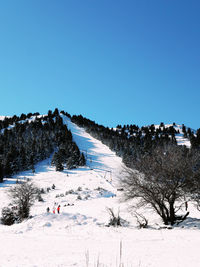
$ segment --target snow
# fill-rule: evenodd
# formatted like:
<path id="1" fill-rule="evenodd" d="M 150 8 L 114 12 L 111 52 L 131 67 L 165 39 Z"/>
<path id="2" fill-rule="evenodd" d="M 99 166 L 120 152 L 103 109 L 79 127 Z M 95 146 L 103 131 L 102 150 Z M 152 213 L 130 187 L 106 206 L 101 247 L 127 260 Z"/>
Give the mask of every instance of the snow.
<path id="1" fill-rule="evenodd" d="M 3 120 L 7 117 L 9 116 L 0 116 L 0 120 Z"/>
<path id="2" fill-rule="evenodd" d="M 32 180 L 36 185 L 45 190 L 55 184 L 56 188 L 42 195 L 44 202 L 36 202 L 31 211 L 32 218 L 21 223 L 10 226 L 0 225 L 1 240 L 0 245 L 1 256 L 0 267 L 21 267 L 25 266 L 44 267 L 63 267 L 67 266 L 90 267 L 98 266 L 111 267 L 121 266 L 128 267 L 166 267 L 170 266 L 175 267 L 200 266 L 199 250 L 200 234 L 200 214 L 192 205 L 190 216 L 186 222 L 172 229 L 161 229 L 162 224 L 158 216 L 148 209 L 143 211 L 149 222 L 149 229 L 138 229 L 136 221 L 129 210 L 128 204 L 120 201 L 123 192 L 118 191 L 120 178 L 125 175 L 124 168 L 121 158 L 117 157 L 110 149 L 99 141 L 92 137 L 81 128 L 72 123 L 69 118 L 63 116 L 64 121 L 73 134 L 73 139 L 87 158 L 87 166 L 72 170 L 65 170 L 61 172 L 56 172 L 54 167 L 50 165 L 51 159 L 47 159 L 36 166 L 36 172 L 27 171 L 19 174 L 11 179 L 7 179 L 0 187 L 0 208 L 8 205 L 9 200 L 6 192 L 17 180 L 28 178 Z M 109 217 L 107 208 L 112 208 L 116 214 L 120 210 L 120 215 L 127 223 L 121 228 L 108 227 Z M 61 205 L 61 214 L 52 214 L 53 206 Z M 46 207 L 50 207 L 50 213 L 46 212 Z"/>

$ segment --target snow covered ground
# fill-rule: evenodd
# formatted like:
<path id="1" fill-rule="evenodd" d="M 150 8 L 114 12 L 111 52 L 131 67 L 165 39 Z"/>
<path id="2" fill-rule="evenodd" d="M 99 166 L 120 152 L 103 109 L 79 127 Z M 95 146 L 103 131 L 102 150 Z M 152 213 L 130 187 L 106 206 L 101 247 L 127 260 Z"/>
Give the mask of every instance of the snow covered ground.
<path id="1" fill-rule="evenodd" d="M 71 130 L 75 141 L 87 158 L 87 166 L 73 170 L 65 170 L 61 172 L 56 172 L 54 167 L 50 166 L 50 159 L 44 161 L 37 165 L 35 175 L 30 171 L 24 172 L 5 182 L 0 188 L 0 208 L 8 205 L 9 201 L 6 192 L 10 186 L 14 184 L 16 179 L 30 178 L 36 185 L 45 190 L 55 184 L 56 188 L 43 195 L 44 202 L 36 202 L 31 211 L 32 218 L 21 223 L 10 226 L 0 225 L 0 250 L 1 254 L 0 261 L 0 267 L 14 266 L 19 267 L 25 266 L 50 267 L 65 266 L 92 267 L 96 266 L 113 267 L 180 267 L 193 267 L 200 266 L 199 248 L 200 238 L 200 213 L 193 208 L 187 221 L 179 227 L 172 229 L 159 229 L 160 219 L 150 210 L 145 210 L 145 215 L 149 220 L 149 229 L 139 230 L 135 219 L 131 214 L 126 203 L 120 201 L 122 192 L 117 190 L 120 186 L 119 181 L 124 174 L 124 167 L 121 159 L 100 142 L 92 137 L 81 128 L 71 123 L 69 119 L 63 117 L 65 122 Z M 127 222 L 122 228 L 107 227 L 109 216 L 106 208 L 112 208 L 117 213 L 120 209 L 120 215 Z M 61 214 L 52 214 L 53 207 L 61 204 Z M 46 212 L 46 207 L 50 207 L 50 213 Z"/>

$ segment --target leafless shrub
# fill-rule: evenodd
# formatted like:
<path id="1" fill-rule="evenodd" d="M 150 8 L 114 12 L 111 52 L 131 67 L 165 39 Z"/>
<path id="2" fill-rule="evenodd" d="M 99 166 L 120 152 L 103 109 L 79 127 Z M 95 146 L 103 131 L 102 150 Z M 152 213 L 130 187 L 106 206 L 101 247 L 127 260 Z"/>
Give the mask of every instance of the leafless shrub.
<path id="1" fill-rule="evenodd" d="M 38 195 L 39 190 L 34 184 L 29 182 L 24 182 L 26 183 L 19 184 L 9 189 L 8 193 L 12 201 L 12 204 L 17 207 L 18 214 L 17 214 L 20 219 L 21 220 L 22 220 L 29 217 L 30 209 Z"/>
<path id="2" fill-rule="evenodd" d="M 134 213 L 134 217 L 135 217 L 139 226 L 139 228 L 147 228 L 148 226 L 148 222 L 147 218 L 143 215 L 138 213 L 138 212 L 135 211 Z"/>
<path id="3" fill-rule="evenodd" d="M 116 216 L 112 208 L 107 208 L 107 210 L 110 216 L 110 220 L 109 221 L 108 226 L 116 226 L 114 227 L 119 226 L 121 226 L 121 217 L 119 215 L 119 211 L 118 209 L 118 213 Z"/>

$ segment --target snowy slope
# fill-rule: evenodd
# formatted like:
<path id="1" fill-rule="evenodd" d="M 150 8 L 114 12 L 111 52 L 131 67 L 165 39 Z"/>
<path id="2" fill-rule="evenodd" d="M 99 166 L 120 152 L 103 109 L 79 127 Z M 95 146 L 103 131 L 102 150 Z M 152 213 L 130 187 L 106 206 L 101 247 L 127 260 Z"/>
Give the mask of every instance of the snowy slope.
<path id="1" fill-rule="evenodd" d="M 198 253 L 198 247 L 200 240 L 200 232 L 199 213 L 194 210 L 191 216 L 183 228 L 157 230 L 161 220 L 150 211 L 144 211 L 149 220 L 150 228 L 145 230 L 139 230 L 135 220 L 127 209 L 127 204 L 120 202 L 121 192 L 118 191 L 120 177 L 125 176 L 123 162 L 107 147 L 92 137 L 81 128 L 72 123 L 69 119 L 63 116 L 64 121 L 72 132 L 75 141 L 81 150 L 87 157 L 87 166 L 68 171 L 58 172 L 50 165 L 50 159 L 44 161 L 37 165 L 35 175 L 30 171 L 24 172 L 5 182 L 0 189 L 0 209 L 9 203 L 6 192 L 16 179 L 30 178 L 38 186 L 45 189 L 55 184 L 56 188 L 43 195 L 44 202 L 36 202 L 31 211 L 32 218 L 22 223 L 11 226 L 0 225 L 0 234 L 1 238 L 0 247 L 1 254 L 0 267 L 15 266 L 33 266 L 38 267 L 71 266 L 85 267 L 102 266 L 120 266 L 163 267 L 173 267 L 200 266 L 200 259 Z M 109 217 L 106 207 L 113 208 L 117 212 L 119 208 L 121 217 L 130 223 L 124 227 L 116 228 L 107 227 Z M 53 206 L 61 204 L 61 214 L 52 214 Z M 122 245 L 122 254 L 120 258 L 120 241 Z M 50 214 L 46 212 L 46 207 L 50 207 Z"/>
<path id="2" fill-rule="evenodd" d="M 88 166 L 97 174 L 101 177 L 103 177 L 110 181 L 117 183 L 117 182 L 120 178 L 124 168 L 124 166 L 120 157 L 117 157 L 115 153 L 110 150 L 106 145 L 104 145 L 99 141 L 92 137 L 87 133 L 86 133 L 84 129 L 79 127 L 70 121 L 70 119 L 65 116 L 63 116 L 63 120 L 67 125 L 68 129 L 70 129 L 73 135 L 73 139 L 77 144 L 78 145 L 81 152 L 83 152 L 87 160 L 87 166 Z"/>

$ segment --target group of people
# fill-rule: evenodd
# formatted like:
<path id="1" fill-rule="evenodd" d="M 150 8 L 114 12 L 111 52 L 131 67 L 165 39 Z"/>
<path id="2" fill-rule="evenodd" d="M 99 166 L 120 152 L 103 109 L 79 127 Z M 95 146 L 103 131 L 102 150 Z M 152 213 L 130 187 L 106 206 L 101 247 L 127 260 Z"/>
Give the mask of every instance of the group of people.
<path id="1" fill-rule="evenodd" d="M 55 204 L 53 207 L 53 211 L 52 209 L 54 215 L 56 213 L 56 209 L 58 214 L 60 213 L 60 205 L 56 206 L 58 207 L 56 208 Z M 47 213 L 51 212 L 50 211 L 50 209 L 48 206 L 47 208 Z"/>

